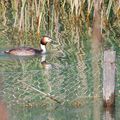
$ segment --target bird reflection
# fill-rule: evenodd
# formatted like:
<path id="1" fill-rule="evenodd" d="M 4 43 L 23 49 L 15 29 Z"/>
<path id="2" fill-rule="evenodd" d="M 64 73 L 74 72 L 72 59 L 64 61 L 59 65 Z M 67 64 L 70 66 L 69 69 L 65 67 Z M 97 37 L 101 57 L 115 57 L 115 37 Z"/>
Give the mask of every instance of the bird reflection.
<path id="1" fill-rule="evenodd" d="M 42 65 L 44 69 L 48 70 L 52 69 L 52 65 L 46 61 L 46 55 L 42 55 L 41 60 L 41 65 Z"/>

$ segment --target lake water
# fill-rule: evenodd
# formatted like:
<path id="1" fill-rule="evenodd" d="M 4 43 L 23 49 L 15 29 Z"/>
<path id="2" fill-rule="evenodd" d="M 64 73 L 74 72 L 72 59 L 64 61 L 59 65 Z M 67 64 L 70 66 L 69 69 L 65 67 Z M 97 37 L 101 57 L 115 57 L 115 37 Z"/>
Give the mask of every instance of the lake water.
<path id="1" fill-rule="evenodd" d="M 117 70 L 116 79 L 116 105 L 115 110 L 111 111 L 104 111 L 102 104 L 102 58 L 103 60 L 102 54 L 99 59 L 98 56 L 93 56 L 91 53 L 91 47 L 90 38 L 85 35 L 81 37 L 74 32 L 63 31 L 56 36 L 60 37 L 56 38 L 53 32 L 53 43 L 48 45 L 47 44 L 47 48 L 48 54 L 40 56 L 21 57 L 5 54 L 4 55 L 3 51 L 12 48 L 20 46 L 29 46 L 39 48 L 39 39 L 36 34 L 31 34 L 31 32 L 21 33 L 16 30 L 13 26 L 14 21 L 11 14 L 9 10 L 5 13 L 5 17 L 3 13 L 0 19 L 0 81 L 0 120 L 119 120 L 120 118 L 119 111 L 120 101 L 119 93 L 120 87 L 119 80 L 120 76 L 119 71 L 120 70 L 119 53 L 118 49 L 116 65 Z"/>
<path id="2" fill-rule="evenodd" d="M 69 52 L 69 50 L 63 51 L 61 49 L 57 49 L 56 47 L 51 45 L 51 47 L 48 46 L 48 54 L 42 56 L 24 57 L 19 57 L 2 53 L 3 50 L 8 49 L 5 45 L 1 50 L 0 59 L 0 81 L 1 79 L 0 88 L 0 107 L 2 115 L 7 117 L 5 120 L 46 120 L 98 120 L 102 119 L 106 120 L 111 119 L 115 119 L 119 120 L 120 116 L 119 115 L 119 99 L 117 96 L 116 104 L 116 108 L 115 115 L 111 115 L 111 112 L 108 118 L 109 113 L 105 113 L 102 106 L 102 90 L 101 77 L 100 80 L 100 84 L 98 85 L 99 91 L 95 91 L 93 78 L 92 73 L 92 57 L 88 59 L 87 55 L 82 56 L 80 60 L 80 54 L 75 55 L 74 51 Z M 98 95 L 98 97 L 94 98 L 94 93 Z M 42 61 L 46 60 L 45 64 L 42 63 Z"/>

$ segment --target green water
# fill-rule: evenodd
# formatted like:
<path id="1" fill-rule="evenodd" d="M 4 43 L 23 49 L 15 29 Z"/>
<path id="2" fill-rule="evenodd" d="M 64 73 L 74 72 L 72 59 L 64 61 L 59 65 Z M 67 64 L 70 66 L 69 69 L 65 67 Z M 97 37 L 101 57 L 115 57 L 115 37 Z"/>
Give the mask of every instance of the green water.
<path id="1" fill-rule="evenodd" d="M 92 73 L 91 63 L 92 57 L 86 54 L 82 59 L 78 59 L 79 55 L 75 55 L 77 50 L 74 50 L 74 46 L 70 46 L 65 45 L 65 50 L 61 51 L 61 45 L 58 50 L 54 45 L 48 45 L 48 54 L 42 56 L 24 57 L 19 57 L 2 53 L 2 51 L 8 49 L 6 44 L 2 47 L 0 57 L 0 81 L 1 79 L 0 88 L 1 93 L 0 96 L 1 108 L 4 108 L 5 112 L 4 116 L 7 116 L 9 120 L 47 120 L 51 119 L 58 120 L 99 120 L 104 119 L 105 115 L 106 115 L 103 111 L 101 98 L 102 88 L 101 90 L 102 84 L 99 84 L 99 91 L 95 91 L 94 90 L 94 83 Z M 117 100 L 115 116 L 117 120 L 119 120 L 119 103 Z M 99 97 L 94 99 L 93 98 L 95 92 L 97 93 Z M 48 94 L 56 99 L 54 100 L 50 98 L 45 95 Z M 42 60 L 46 60 L 46 67 L 41 62 Z M 8 44 L 10 49 L 11 45 Z M 114 120 L 114 115 L 113 118 Z"/>
<path id="2" fill-rule="evenodd" d="M 39 38 L 36 34 L 36 30 L 32 33 L 29 31 L 21 33 L 22 35 L 18 32 L 18 28 L 13 28 L 14 20 L 14 15 L 11 14 L 11 9 L 7 7 L 6 14 L 2 11 L 3 14 L 0 18 L 0 117 L 4 120 L 108 120 L 112 119 L 118 120 L 120 119 L 119 110 L 120 103 L 119 92 L 120 87 L 119 84 L 120 80 L 119 79 L 119 71 L 120 67 L 119 60 L 119 51 L 118 47 L 114 46 L 117 53 L 117 60 L 116 64 L 117 68 L 116 81 L 116 105 L 115 110 L 112 115 L 104 111 L 102 105 L 102 58 L 102 54 L 99 59 L 98 56 L 92 56 L 91 51 L 91 45 L 90 38 L 87 34 L 83 34 L 77 33 L 79 31 L 70 31 L 66 29 L 59 30 L 59 33 L 52 33 L 53 43 L 48 45 L 47 48 L 48 54 L 41 56 L 21 57 L 5 54 L 4 55 L 3 51 L 12 48 L 20 46 L 28 46 L 40 49 L 39 48 Z M 93 66 L 96 60 L 100 59 L 96 67 L 98 67 L 97 71 L 93 74 Z M 45 29 L 41 31 L 42 35 L 46 34 Z M 46 60 L 46 64 L 42 64 L 42 60 Z M 93 95 L 97 95 L 96 99 Z M 98 76 L 95 79 L 94 76 Z"/>

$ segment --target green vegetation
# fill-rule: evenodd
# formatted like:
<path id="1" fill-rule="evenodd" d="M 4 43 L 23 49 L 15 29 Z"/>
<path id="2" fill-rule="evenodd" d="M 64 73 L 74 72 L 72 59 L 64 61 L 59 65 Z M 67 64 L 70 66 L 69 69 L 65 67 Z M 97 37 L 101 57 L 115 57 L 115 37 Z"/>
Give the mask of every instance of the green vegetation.
<path id="1" fill-rule="evenodd" d="M 102 54 L 98 55 L 98 51 L 92 53 L 93 47 L 93 39 L 98 38 L 99 39 L 98 35 L 102 36 L 102 50 L 108 48 L 115 49 L 117 52 L 117 78 L 119 77 L 119 67 L 120 29 L 120 6 L 117 0 L 107 0 L 99 2 L 99 0 L 34 0 L 1 0 L 0 3 L 0 51 L 11 48 L 21 46 L 29 46 L 39 48 L 39 43 L 41 35 L 47 35 L 51 36 L 54 40 L 56 44 L 48 47 L 50 54 L 47 54 L 46 61 L 52 65 L 53 69 L 47 69 L 43 67 L 40 61 L 41 58 L 38 56 L 36 57 L 22 58 L 6 55 L 0 55 L 0 79 L 5 82 L 2 83 L 3 89 L 3 96 L 8 104 L 19 104 L 16 113 L 19 114 L 19 109 L 22 104 L 24 107 L 31 108 L 30 111 L 35 112 L 34 107 L 39 106 L 43 107 L 49 104 L 54 106 L 56 102 L 48 97 L 46 97 L 35 90 L 32 89 L 28 86 L 30 85 L 38 90 L 55 97 L 57 100 L 61 101 L 66 104 L 68 103 L 74 107 L 79 107 L 89 102 L 88 98 L 92 99 L 96 93 L 97 98 L 101 97 L 102 89 L 101 90 L 102 84 Z M 99 10 L 100 24 L 97 24 L 100 29 L 100 33 L 96 34 L 93 34 L 95 30 L 93 29 L 96 25 L 94 27 L 95 20 L 94 16 L 96 9 L 97 1 L 99 4 Z M 24 114 L 24 119 L 27 120 L 28 117 L 31 117 L 31 112 L 27 111 L 23 111 L 28 115 L 27 117 Z M 117 92 L 115 93 L 119 94 L 119 84 L 116 87 Z M 92 119 L 90 115 L 92 114 L 90 110 L 87 116 Z M 20 119 L 22 116 L 22 111 L 19 117 Z M 97 92 L 96 88 L 100 89 Z M 117 83 L 120 81 L 118 78 Z M 14 111 L 15 107 L 13 110 L 14 115 Z"/>
<path id="2" fill-rule="evenodd" d="M 20 1 L 13 0 L 7 1 L 1 0 L 0 5 L 1 19 L 0 19 L 2 23 L 1 29 L 7 30 L 8 32 L 12 32 L 14 34 L 13 35 L 11 39 L 13 43 L 18 45 L 21 44 L 30 44 L 30 42 L 33 46 L 34 44 L 39 42 L 37 38 L 42 35 L 47 34 L 51 36 L 53 36 L 60 39 L 60 35 L 61 36 L 65 37 L 67 35 L 69 40 L 70 37 L 73 41 L 75 38 L 75 36 L 78 37 L 78 41 L 76 42 L 79 42 L 79 36 L 83 35 L 81 34 L 91 35 L 92 28 L 93 22 L 94 9 L 96 2 L 95 4 L 93 0 L 86 0 L 88 1 L 83 0 L 81 1 L 77 0 L 71 1 L 73 0 L 57 0 L 53 1 L 45 0 L 28 0 L 30 1 L 22 0 L 18 0 Z M 120 13 L 120 9 L 118 1 L 106 0 L 108 1 L 101 1 L 101 6 L 102 6 L 100 11 L 101 15 L 101 28 L 103 36 L 104 39 L 112 34 L 112 35 L 117 33 L 116 38 L 118 38 L 120 24 L 119 25 Z M 17 35 L 15 34 L 19 35 L 19 39 L 14 37 Z M 7 26 L 11 26 L 8 31 Z M 33 39 L 35 40 L 37 41 L 33 41 Z M 118 42 L 117 39 L 116 42 Z"/>

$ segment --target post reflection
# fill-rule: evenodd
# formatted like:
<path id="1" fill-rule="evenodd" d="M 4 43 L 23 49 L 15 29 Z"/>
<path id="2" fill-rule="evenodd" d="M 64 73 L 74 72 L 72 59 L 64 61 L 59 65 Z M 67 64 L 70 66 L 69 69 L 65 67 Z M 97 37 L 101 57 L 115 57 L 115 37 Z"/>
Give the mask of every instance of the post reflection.
<path id="1" fill-rule="evenodd" d="M 104 120 L 115 120 L 115 108 L 113 107 L 109 107 L 111 108 L 104 108 L 103 119 Z"/>

